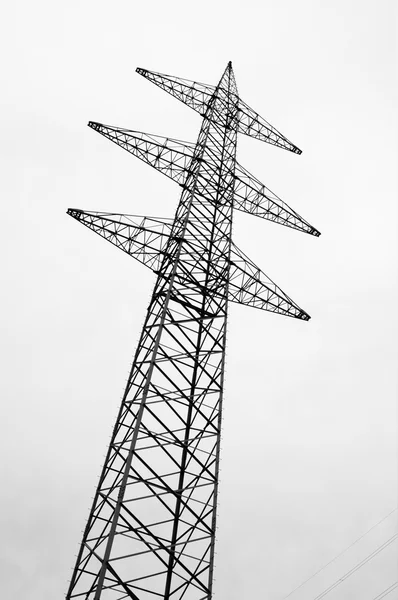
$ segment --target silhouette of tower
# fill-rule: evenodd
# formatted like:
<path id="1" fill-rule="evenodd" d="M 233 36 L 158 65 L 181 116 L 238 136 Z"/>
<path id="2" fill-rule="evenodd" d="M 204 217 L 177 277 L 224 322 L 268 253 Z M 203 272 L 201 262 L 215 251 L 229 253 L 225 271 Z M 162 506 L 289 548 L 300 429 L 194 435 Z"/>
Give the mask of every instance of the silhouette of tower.
<path id="1" fill-rule="evenodd" d="M 237 133 L 242 133 L 298 154 L 300 150 L 242 101 L 238 93 L 230 62 L 216 87 L 139 69 L 139 73 L 201 114 L 203 121 L 196 144 L 188 143 L 90 122 L 90 127 L 174 180 L 181 186 L 182 192 L 174 220 L 68 209 L 68 214 L 152 269 L 156 275 L 156 282 L 86 527 L 66 599 L 117 600 L 128 598 L 136 600 L 210 600 L 212 592 L 221 419 L 228 302 L 232 301 L 307 321 L 310 317 L 279 288 L 232 242 L 231 231 L 234 208 L 316 236 L 320 233 L 236 162 Z"/>

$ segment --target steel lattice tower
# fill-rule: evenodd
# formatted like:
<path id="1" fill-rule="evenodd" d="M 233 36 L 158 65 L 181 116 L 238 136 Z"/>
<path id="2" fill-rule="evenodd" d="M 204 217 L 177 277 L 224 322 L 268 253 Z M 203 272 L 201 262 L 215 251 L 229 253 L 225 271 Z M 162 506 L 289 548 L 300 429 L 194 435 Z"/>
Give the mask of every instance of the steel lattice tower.
<path id="1" fill-rule="evenodd" d="M 128 598 L 136 600 L 211 600 L 212 591 L 220 438 L 228 300 L 304 320 L 310 317 L 232 243 L 231 231 L 234 208 L 316 236 L 320 233 L 236 162 L 237 133 L 242 133 L 298 154 L 300 150 L 239 98 L 230 62 L 216 87 L 139 69 L 139 73 L 201 114 L 203 120 L 196 145 L 90 122 L 90 127 L 179 183 L 182 192 L 174 220 L 68 209 L 68 214 L 152 269 L 156 275 L 156 282 L 86 527 L 66 599 L 117 600 Z"/>

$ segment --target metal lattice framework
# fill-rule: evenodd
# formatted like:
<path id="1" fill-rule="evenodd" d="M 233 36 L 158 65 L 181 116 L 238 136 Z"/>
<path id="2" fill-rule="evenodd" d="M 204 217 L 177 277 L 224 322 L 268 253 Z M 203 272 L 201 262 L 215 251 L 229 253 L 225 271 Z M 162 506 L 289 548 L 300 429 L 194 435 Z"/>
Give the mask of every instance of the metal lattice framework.
<path id="1" fill-rule="evenodd" d="M 216 87 L 138 69 L 139 73 L 201 114 L 203 121 L 196 144 L 188 143 L 90 122 L 90 127 L 174 180 L 183 188 L 174 220 L 68 209 L 68 214 L 153 270 L 156 275 L 156 282 L 78 555 L 67 597 L 91 600 L 155 600 L 211 600 L 212 590 L 221 421 L 228 300 L 304 320 L 310 317 L 236 247 L 230 238 L 234 208 L 316 236 L 320 233 L 236 162 L 237 133 L 243 133 L 298 154 L 300 150 L 250 108 L 239 98 L 230 62 Z"/>

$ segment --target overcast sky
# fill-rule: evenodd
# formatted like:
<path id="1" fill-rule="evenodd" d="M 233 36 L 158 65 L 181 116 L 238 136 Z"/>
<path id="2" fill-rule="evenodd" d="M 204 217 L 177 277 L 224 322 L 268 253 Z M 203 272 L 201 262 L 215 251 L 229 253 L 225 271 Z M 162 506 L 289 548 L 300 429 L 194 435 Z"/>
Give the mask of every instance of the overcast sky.
<path id="1" fill-rule="evenodd" d="M 153 273 L 65 215 L 67 207 L 172 217 L 179 198 L 178 186 L 86 127 L 89 120 L 195 141 L 201 117 L 135 73 L 136 66 L 215 84 L 231 59 L 241 97 L 304 151 L 301 157 L 241 136 L 237 160 L 323 233 L 319 239 L 237 212 L 233 241 L 313 318 L 307 323 L 236 305 L 230 309 L 216 568 L 215 600 L 280 600 L 396 506 L 397 223 L 396 20 L 393 1 L 339 0 L 332 2 L 297 0 L 170 2 L 87 1 L 53 2 L 9 1 L 2 19 L 1 163 L 2 208 L 1 379 L 1 596 L 8 600 L 54 600 L 64 596 L 154 281 Z M 371 600 L 396 580 L 396 544 L 390 546 L 327 597 L 333 600 Z M 393 534 L 394 514 L 336 562 L 291 596 L 291 600 L 311 600 Z"/>

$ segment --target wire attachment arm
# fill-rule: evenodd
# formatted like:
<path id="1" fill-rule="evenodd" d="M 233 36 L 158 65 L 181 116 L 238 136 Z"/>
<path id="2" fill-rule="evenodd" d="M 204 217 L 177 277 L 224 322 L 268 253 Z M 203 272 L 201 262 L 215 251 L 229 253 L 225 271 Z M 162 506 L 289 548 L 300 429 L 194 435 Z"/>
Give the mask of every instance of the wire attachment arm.
<path id="1" fill-rule="evenodd" d="M 135 71 L 144 77 L 200 114 L 204 115 L 209 101 L 214 93 L 215 87 L 197 82 L 160 73 L 152 72 L 142 68 L 137 68 Z"/>
<path id="2" fill-rule="evenodd" d="M 235 176 L 234 207 L 239 210 L 306 233 L 318 237 L 321 233 L 283 201 L 279 197 L 245 169 L 240 164 L 236 163 Z"/>
<path id="3" fill-rule="evenodd" d="M 172 220 L 163 220 L 147 217 L 101 212 L 92 212 L 69 208 L 66 213 L 117 247 L 154 271 L 158 271 L 163 256 L 162 252 L 171 231 Z"/>
<path id="4" fill-rule="evenodd" d="M 239 107 L 240 115 L 238 127 L 238 132 L 249 136 L 270 144 L 292 152 L 298 154 L 303 152 L 291 142 L 280 132 L 240 99 L 239 100 Z"/>
<path id="5" fill-rule="evenodd" d="M 137 68 L 136 72 L 144 77 L 203 116 L 205 115 L 207 108 L 212 97 L 217 90 L 215 86 L 160 73 L 154 72 L 141 68 Z M 230 93 L 239 101 L 239 119 L 238 132 L 290 151 L 297 154 L 301 154 L 301 150 L 291 142 L 281 133 L 252 109 L 241 99 L 237 96 L 236 89 Z"/>
<path id="6" fill-rule="evenodd" d="M 159 270 L 166 245 L 171 233 L 172 220 L 121 214 L 85 211 L 71 208 L 66 213 L 155 272 Z M 229 282 L 228 297 L 231 301 L 271 312 L 304 320 L 309 320 L 309 315 L 304 311 L 250 260 L 236 245 L 232 243 L 231 249 L 229 274 L 225 274 Z M 202 285 L 194 276 L 187 273 L 181 280 L 189 289 L 196 290 L 201 289 Z M 192 241 L 186 240 L 187 249 L 192 245 Z M 219 295 L 218 289 L 213 289 L 214 294 Z"/>
<path id="7" fill-rule="evenodd" d="M 229 299 L 234 302 L 275 313 L 307 321 L 311 317 L 303 310 L 266 275 L 232 242 L 230 259 L 229 288 Z"/>
<path id="8" fill-rule="evenodd" d="M 185 181 L 187 170 L 191 162 L 193 155 L 194 144 L 160 136 L 152 135 L 141 132 L 106 125 L 90 121 L 88 126 L 130 153 L 177 182 L 181 184 Z"/>

